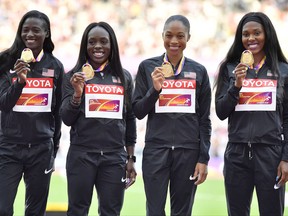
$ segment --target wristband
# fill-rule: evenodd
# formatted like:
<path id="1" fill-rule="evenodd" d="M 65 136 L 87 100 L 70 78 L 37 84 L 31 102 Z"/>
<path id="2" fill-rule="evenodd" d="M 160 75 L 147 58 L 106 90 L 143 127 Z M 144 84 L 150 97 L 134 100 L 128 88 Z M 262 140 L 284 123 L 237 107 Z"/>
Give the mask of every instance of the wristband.
<path id="1" fill-rule="evenodd" d="M 80 99 L 81 97 L 82 96 L 76 97 L 73 93 L 73 96 L 72 97 L 76 99 Z"/>
<path id="2" fill-rule="evenodd" d="M 131 159 L 135 164 L 136 161 L 136 156 L 132 155 L 128 155 L 127 158 L 129 161 Z"/>
<path id="3" fill-rule="evenodd" d="M 82 101 L 76 101 L 73 99 L 71 99 L 70 102 L 72 106 L 76 107 L 80 106 L 81 102 Z"/>

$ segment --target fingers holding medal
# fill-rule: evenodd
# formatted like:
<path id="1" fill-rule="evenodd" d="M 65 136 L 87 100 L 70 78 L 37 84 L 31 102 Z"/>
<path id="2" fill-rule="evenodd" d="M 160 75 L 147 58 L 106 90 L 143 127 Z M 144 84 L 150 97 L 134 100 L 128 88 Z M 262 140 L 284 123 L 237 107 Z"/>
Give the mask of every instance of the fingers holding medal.
<path id="1" fill-rule="evenodd" d="M 249 50 L 244 50 L 241 55 L 240 64 L 236 65 L 238 66 L 231 72 L 235 74 L 236 77 L 237 73 L 239 75 L 241 73 L 245 73 L 246 75 L 246 72 L 249 67 L 253 67 L 254 62 L 254 58 L 252 52 Z"/>
<path id="2" fill-rule="evenodd" d="M 232 73 L 236 74 L 235 75 L 235 86 L 240 87 L 242 86 L 242 83 L 245 78 L 247 73 L 247 69 L 252 66 L 253 66 L 254 62 L 254 60 L 252 52 L 248 50 L 244 50 L 241 55 L 240 63 L 237 66 L 233 71 Z"/>
<path id="3" fill-rule="evenodd" d="M 93 78 L 94 76 L 94 70 L 92 66 L 88 63 L 85 63 L 82 67 L 80 72 L 78 72 L 74 73 L 70 80 L 70 81 L 72 85 L 76 85 L 84 83 L 84 82 L 89 80 Z"/>
<path id="4" fill-rule="evenodd" d="M 174 72 L 172 67 L 170 63 L 168 62 L 164 62 L 162 65 L 162 73 L 164 76 L 166 78 L 174 76 Z"/>
<path id="5" fill-rule="evenodd" d="M 72 77 L 70 79 L 71 84 L 74 85 L 72 84 L 77 84 L 85 81 L 85 77 L 83 73 L 84 72 L 78 72 L 74 73 Z"/>
<path id="6" fill-rule="evenodd" d="M 33 61 L 34 61 L 34 56 L 32 50 L 28 48 L 24 48 L 24 50 L 22 51 L 20 59 L 27 63 L 29 63 Z"/>
<path id="7" fill-rule="evenodd" d="M 94 72 L 93 68 L 89 63 L 85 63 L 82 67 L 82 72 L 84 73 L 85 79 L 86 81 L 92 79 L 94 76 Z"/>
<path id="8" fill-rule="evenodd" d="M 153 86 L 156 91 L 160 91 L 162 87 L 163 81 L 164 83 L 165 78 L 162 72 L 162 67 L 155 67 L 153 72 L 151 74 L 153 85 Z"/>
<path id="9" fill-rule="evenodd" d="M 240 62 L 248 66 L 249 67 L 253 66 L 254 62 L 254 58 L 252 52 L 249 50 L 244 50 L 242 53 Z"/>
<path id="10" fill-rule="evenodd" d="M 30 71 L 30 67 L 29 63 L 33 61 L 34 61 L 34 56 L 32 50 L 28 48 L 24 48 L 22 52 L 21 53 L 20 59 L 18 59 L 14 65 L 13 70 L 10 70 L 10 73 L 17 73 L 18 77 L 20 77 L 21 81 L 25 82 L 26 80 L 27 73 Z"/>

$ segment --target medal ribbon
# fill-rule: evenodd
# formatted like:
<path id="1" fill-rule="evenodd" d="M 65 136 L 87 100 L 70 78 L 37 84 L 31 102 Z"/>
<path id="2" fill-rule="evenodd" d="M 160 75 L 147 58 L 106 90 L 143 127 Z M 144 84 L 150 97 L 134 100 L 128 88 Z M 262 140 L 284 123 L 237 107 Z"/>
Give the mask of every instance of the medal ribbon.
<path id="1" fill-rule="evenodd" d="M 41 61 L 41 60 L 44 55 L 44 53 L 43 48 L 39 54 L 36 59 L 34 58 L 33 62 L 37 62 Z"/>
<path id="2" fill-rule="evenodd" d="M 107 60 L 101 65 L 100 64 L 100 68 L 99 66 L 96 70 L 93 71 L 95 72 L 99 72 L 103 71 L 108 64 L 110 62 Z M 88 60 L 87 61 L 86 63 L 91 65 L 92 66 Z"/>
<path id="3" fill-rule="evenodd" d="M 163 60 L 165 63 L 169 63 L 173 69 L 174 71 L 174 76 L 175 76 L 179 75 L 183 68 L 185 63 L 185 58 L 183 55 L 176 71 L 174 69 L 171 63 L 169 62 L 167 54 L 165 53 Z"/>
<path id="4" fill-rule="evenodd" d="M 105 62 L 99 67 L 94 71 L 96 72 L 100 72 L 104 70 L 108 64 L 109 63 L 108 60 Z"/>
<path id="5" fill-rule="evenodd" d="M 265 63 L 266 57 L 265 55 L 262 60 L 254 67 L 255 72 L 257 75 L 258 72 L 262 67 Z"/>

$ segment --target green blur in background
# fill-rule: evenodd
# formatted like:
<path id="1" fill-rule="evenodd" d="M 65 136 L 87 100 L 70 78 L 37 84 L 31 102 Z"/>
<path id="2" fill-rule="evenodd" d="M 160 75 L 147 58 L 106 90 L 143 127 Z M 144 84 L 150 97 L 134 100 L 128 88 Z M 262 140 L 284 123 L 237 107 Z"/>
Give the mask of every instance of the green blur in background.
<path id="1" fill-rule="evenodd" d="M 203 184 L 198 187 L 196 194 L 193 210 L 193 216 L 223 216 L 227 215 L 225 198 L 224 183 L 222 178 L 212 178 L 208 176 L 208 179 Z M 127 190 L 126 189 L 124 205 L 121 214 L 123 216 L 145 216 L 145 197 L 142 176 L 138 175 L 136 183 Z M 66 178 L 55 173 L 52 176 L 47 208 L 51 211 L 63 211 L 63 216 L 67 214 L 64 213 L 67 208 L 67 189 Z M 17 196 L 14 205 L 14 216 L 24 216 L 24 198 L 25 194 L 24 185 L 22 181 L 19 187 Z M 94 192 L 92 204 L 91 204 L 89 216 L 97 216 L 97 199 L 96 192 Z M 259 215 L 258 211 L 258 207 L 255 194 L 254 193 L 251 209 L 251 216 L 255 216 Z M 170 215 L 170 210 L 169 212 L 170 204 L 168 199 L 166 205 L 166 215 Z M 288 208 L 286 204 L 285 212 L 288 213 Z"/>

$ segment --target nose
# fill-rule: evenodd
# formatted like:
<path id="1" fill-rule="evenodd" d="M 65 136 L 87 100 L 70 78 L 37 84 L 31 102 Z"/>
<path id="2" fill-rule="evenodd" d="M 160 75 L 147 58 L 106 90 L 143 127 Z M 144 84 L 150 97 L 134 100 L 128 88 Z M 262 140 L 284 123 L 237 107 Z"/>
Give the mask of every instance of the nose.
<path id="1" fill-rule="evenodd" d="M 96 42 L 94 46 L 94 48 L 101 47 L 101 43 L 100 42 Z"/>
<path id="2" fill-rule="evenodd" d="M 33 31 L 29 30 L 27 33 L 27 36 L 33 36 L 33 34 L 34 36 Z"/>
<path id="3" fill-rule="evenodd" d="M 252 34 L 250 35 L 249 36 L 248 40 L 254 40 L 255 38 L 256 37 Z"/>
<path id="4" fill-rule="evenodd" d="M 172 36 L 171 43 L 178 43 L 178 40 L 176 36 L 174 36 L 173 38 Z"/>

